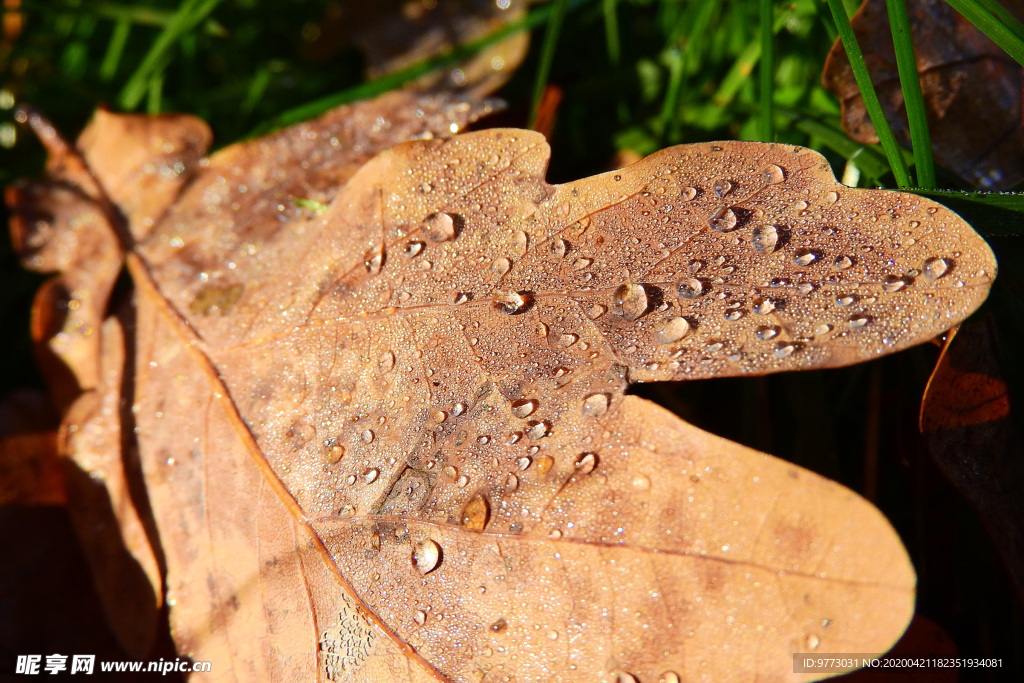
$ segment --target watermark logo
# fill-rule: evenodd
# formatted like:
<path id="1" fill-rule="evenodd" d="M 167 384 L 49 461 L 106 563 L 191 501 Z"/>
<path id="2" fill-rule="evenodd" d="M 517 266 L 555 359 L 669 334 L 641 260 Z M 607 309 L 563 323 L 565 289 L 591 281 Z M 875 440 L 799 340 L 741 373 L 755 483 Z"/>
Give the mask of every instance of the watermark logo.
<path id="1" fill-rule="evenodd" d="M 61 654 L 46 655 L 32 654 L 30 655 L 18 655 L 16 660 L 15 675 L 53 675 L 61 673 L 92 675 L 96 669 L 96 655 L 75 654 L 70 656 Z M 105 673 L 157 673 L 164 675 L 173 672 L 209 672 L 213 669 L 210 662 L 195 662 L 189 659 L 164 660 L 162 657 L 159 661 L 100 661 L 99 670 Z"/>

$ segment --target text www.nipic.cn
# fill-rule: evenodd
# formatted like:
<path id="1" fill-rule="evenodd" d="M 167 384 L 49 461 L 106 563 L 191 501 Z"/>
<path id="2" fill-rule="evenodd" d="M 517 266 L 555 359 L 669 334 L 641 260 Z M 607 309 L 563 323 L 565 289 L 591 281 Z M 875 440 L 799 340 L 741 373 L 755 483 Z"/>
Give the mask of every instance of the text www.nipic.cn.
<path id="1" fill-rule="evenodd" d="M 44 656 L 40 655 L 18 655 L 15 674 L 30 675 L 67 673 L 92 675 L 96 669 L 96 655 L 71 655 L 52 654 Z M 142 672 L 166 674 L 173 672 L 211 672 L 211 662 L 194 662 L 187 659 L 165 660 L 161 658 L 159 661 L 99 661 L 100 672 L 129 672 L 138 673 Z"/>

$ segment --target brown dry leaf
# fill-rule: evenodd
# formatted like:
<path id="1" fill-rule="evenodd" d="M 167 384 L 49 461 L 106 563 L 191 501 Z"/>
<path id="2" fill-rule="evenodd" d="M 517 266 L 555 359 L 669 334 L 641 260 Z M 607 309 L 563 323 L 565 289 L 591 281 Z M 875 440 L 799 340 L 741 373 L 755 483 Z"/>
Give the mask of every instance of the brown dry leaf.
<path id="1" fill-rule="evenodd" d="M 941 470 L 974 506 L 993 539 L 1020 595 L 1024 597 L 1024 450 L 1021 446 L 1021 436 L 1012 418 L 1009 393 L 999 359 L 993 320 L 987 318 L 979 322 L 965 325 L 951 333 L 926 390 L 921 409 L 921 430 L 931 454 Z"/>
<path id="2" fill-rule="evenodd" d="M 934 155 L 936 163 L 958 174 L 973 186 L 988 190 L 1008 189 L 1024 179 L 1024 137 L 1021 126 L 1021 66 L 942 0 L 908 0 L 907 5 Z M 901 143 L 910 147 L 909 131 L 885 0 L 865 0 L 851 21 L 888 120 Z M 842 44 L 837 40 L 830 52 L 823 71 L 823 85 L 838 96 L 843 108 L 843 127 L 858 142 L 871 144 L 879 142 L 863 103 Z M 1013 0 L 1001 2 L 1020 19 L 1024 19 L 1024 2 Z"/>
<path id="3" fill-rule="evenodd" d="M 57 427 L 59 419 L 48 397 L 41 392 L 22 390 L 10 394 L 0 401 L 0 505 L 61 505 L 67 501 L 57 448 Z"/>
<path id="4" fill-rule="evenodd" d="M 367 78 L 378 78 L 485 37 L 526 17 L 527 0 L 377 0 L 373 2 L 335 3 L 328 6 L 322 25 L 306 49 L 307 57 L 317 60 L 328 60 L 347 44 L 356 44 L 366 53 Z M 529 32 L 523 29 L 487 47 L 455 65 L 420 78 L 416 84 L 424 90 L 434 87 L 465 89 L 477 95 L 492 93 L 505 83 L 525 57 L 529 46 Z"/>
<path id="5" fill-rule="evenodd" d="M 926 340 L 962 319 L 983 300 L 996 270 L 991 250 L 955 214 L 919 196 L 841 187 L 820 155 L 798 147 L 732 142 L 670 148 L 623 170 L 553 187 L 543 181 L 550 150 L 539 133 L 503 129 L 401 144 L 373 158 L 350 178 L 329 163 L 295 164 L 331 150 L 332 138 L 315 122 L 222 151 L 200 166 L 176 202 L 128 256 L 136 294 L 115 312 L 126 343 L 121 433 L 133 437 L 162 551 L 172 629 L 181 653 L 214 662 L 215 676 L 245 680 L 427 681 L 528 680 L 692 680 L 793 680 L 792 652 L 883 652 L 897 639 L 912 614 L 914 575 L 899 539 L 878 511 L 847 489 L 807 471 L 700 431 L 626 390 L 628 383 L 847 365 Z M 291 207 L 288 193 L 331 205 L 322 213 Z M 122 342 L 104 326 L 103 347 Z M 282 150 L 306 145 L 301 157 Z"/>

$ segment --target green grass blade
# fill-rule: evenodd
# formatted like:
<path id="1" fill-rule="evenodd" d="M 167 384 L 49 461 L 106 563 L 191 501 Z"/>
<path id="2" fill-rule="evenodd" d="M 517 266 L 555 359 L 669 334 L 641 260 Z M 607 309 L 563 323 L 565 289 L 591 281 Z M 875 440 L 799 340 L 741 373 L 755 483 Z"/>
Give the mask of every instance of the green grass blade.
<path id="1" fill-rule="evenodd" d="M 161 100 L 163 85 L 163 70 L 154 72 L 150 78 L 148 83 L 147 106 L 147 114 L 154 115 L 161 113 Z"/>
<path id="2" fill-rule="evenodd" d="M 545 32 L 544 41 L 534 85 L 530 114 L 528 120 L 527 127 L 532 129 L 535 125 L 544 91 L 548 81 L 550 70 L 562 23 L 569 6 L 569 0 L 555 0 L 553 10 Z"/>
<path id="3" fill-rule="evenodd" d="M 121 106 L 128 110 L 134 109 L 146 94 L 150 78 L 157 69 L 163 58 L 178 39 L 193 28 L 201 21 L 219 4 L 221 0 L 184 0 L 170 21 L 159 34 L 140 64 L 120 93 L 119 100 Z"/>
<path id="4" fill-rule="evenodd" d="M 762 41 L 755 41 L 748 44 L 736 59 L 715 93 L 711 99 L 713 104 L 720 107 L 724 107 L 731 103 L 743 84 L 748 78 L 762 56 Z M 792 9 L 787 9 L 776 15 L 772 28 L 772 35 L 781 30 L 792 13 Z"/>
<path id="5" fill-rule="evenodd" d="M 773 105 L 775 68 L 774 63 L 774 34 L 772 30 L 773 4 L 772 0 L 759 0 L 759 26 L 761 49 L 760 74 L 760 89 L 759 93 L 760 103 L 759 119 L 761 139 L 769 142 L 774 140 L 774 116 Z"/>
<path id="6" fill-rule="evenodd" d="M 1024 26 L 1011 14 L 995 0 L 946 0 L 949 4 L 1021 65 L 1024 65 Z"/>
<path id="7" fill-rule="evenodd" d="M 338 106 L 360 100 L 371 98 L 397 88 L 430 72 L 467 58 L 492 45 L 521 31 L 532 29 L 547 22 L 552 14 L 553 5 L 546 5 L 530 12 L 522 19 L 511 23 L 477 40 L 460 45 L 449 51 L 414 64 L 407 68 L 287 110 L 275 117 L 262 123 L 253 130 L 251 135 L 262 135 L 281 127 L 307 120 Z M 571 10 L 584 4 L 588 0 L 578 0 L 571 3 Z"/>
<path id="8" fill-rule="evenodd" d="M 609 62 L 613 67 L 617 67 L 620 62 L 621 49 L 617 16 L 617 0 L 603 0 L 603 9 L 607 49 Z"/>
<path id="9" fill-rule="evenodd" d="M 911 184 L 908 171 L 897 142 L 883 111 L 845 8 L 840 0 L 828 0 L 829 5 L 867 111 L 884 150 L 897 184 L 900 188 L 909 188 Z"/>
<path id="10" fill-rule="evenodd" d="M 102 81 L 109 82 L 115 77 L 133 23 L 127 20 L 120 20 L 115 23 L 113 32 L 99 70 L 99 76 Z"/>
<path id="11" fill-rule="evenodd" d="M 922 94 L 907 10 L 904 0 L 886 0 L 892 33 L 899 75 L 907 112 L 914 156 L 917 185 L 923 188 L 935 188 L 935 173 L 926 111 Z"/>
<path id="12" fill-rule="evenodd" d="M 668 83 L 660 117 L 660 136 L 663 141 L 667 139 L 672 140 L 677 136 L 676 126 L 678 119 L 676 115 L 681 94 L 686 63 L 686 55 L 684 51 L 677 49 L 673 49 L 668 53 L 669 73 Z"/>
<path id="13" fill-rule="evenodd" d="M 983 192 L 971 192 L 913 189 L 914 193 L 936 200 L 959 214 L 981 234 L 986 237 L 1007 236 L 1019 236 L 1024 234 L 1024 193 L 1010 192 L 995 193 Z"/>

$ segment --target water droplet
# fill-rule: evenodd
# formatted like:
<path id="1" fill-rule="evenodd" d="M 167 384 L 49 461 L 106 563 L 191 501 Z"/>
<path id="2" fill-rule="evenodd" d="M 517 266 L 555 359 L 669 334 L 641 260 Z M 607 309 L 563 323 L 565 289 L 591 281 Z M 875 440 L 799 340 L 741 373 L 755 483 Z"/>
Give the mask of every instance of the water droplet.
<path id="1" fill-rule="evenodd" d="M 849 268 L 853 265 L 853 260 L 849 257 L 844 255 L 840 255 L 835 258 L 833 262 L 833 267 L 837 270 L 845 270 Z"/>
<path id="2" fill-rule="evenodd" d="M 933 257 L 926 260 L 922 267 L 922 271 L 925 277 L 930 280 L 937 280 L 947 273 L 949 269 L 949 265 L 946 259 L 939 257 Z"/>
<path id="3" fill-rule="evenodd" d="M 892 293 L 897 292 L 905 288 L 908 284 L 907 278 L 905 278 L 893 275 L 887 275 L 882 278 L 881 283 L 882 289 L 887 292 Z"/>
<path id="4" fill-rule="evenodd" d="M 568 333 L 563 333 L 559 335 L 558 345 L 563 348 L 567 348 L 575 344 L 578 340 L 578 336 L 574 334 Z"/>
<path id="5" fill-rule="evenodd" d="M 345 479 L 346 483 L 350 486 L 354 485 L 356 481 L 356 479 L 355 475 L 350 475 Z"/>
<path id="6" fill-rule="evenodd" d="M 519 418 L 524 418 L 532 414 L 535 410 L 537 406 L 537 401 L 530 399 L 521 399 L 512 402 L 512 413 Z"/>
<path id="7" fill-rule="evenodd" d="M 645 491 L 650 489 L 651 481 L 647 475 L 642 474 L 638 474 L 633 477 L 631 484 L 633 488 L 638 491 Z"/>
<path id="8" fill-rule="evenodd" d="M 379 474 L 379 470 L 375 468 L 371 468 L 363 473 L 363 478 L 366 483 L 373 483 L 377 479 Z"/>
<path id="9" fill-rule="evenodd" d="M 573 264 L 573 268 L 577 270 L 581 270 L 586 268 L 592 264 L 593 260 L 589 258 L 582 257 L 576 259 Z"/>
<path id="10" fill-rule="evenodd" d="M 354 517 L 356 513 L 356 509 L 354 505 L 346 504 L 341 509 L 339 512 L 339 515 L 344 518 L 349 518 Z"/>
<path id="11" fill-rule="evenodd" d="M 820 644 L 820 639 L 814 634 L 810 634 L 806 637 L 805 644 L 809 649 L 814 650 L 818 648 Z"/>
<path id="12" fill-rule="evenodd" d="M 683 187 L 680 192 L 680 197 L 685 201 L 689 201 L 693 199 L 697 196 L 698 192 L 696 188 L 687 186 L 689 187 Z"/>
<path id="13" fill-rule="evenodd" d="M 763 254 L 770 254 L 775 250 L 778 243 L 779 237 L 777 228 L 773 225 L 759 225 L 753 229 L 751 244 L 757 252 Z"/>
<path id="14" fill-rule="evenodd" d="M 772 185 L 782 183 L 785 179 L 785 172 L 781 167 L 775 164 L 768 164 L 762 171 L 765 181 L 768 185 Z"/>
<path id="15" fill-rule="evenodd" d="M 826 194 L 825 199 L 829 204 L 833 204 L 838 201 L 839 197 L 838 193 L 834 191 L 831 191 Z"/>
<path id="16" fill-rule="evenodd" d="M 716 179 L 713 183 L 712 188 L 719 198 L 721 198 L 728 194 L 732 189 L 733 185 L 730 181 L 723 179 Z"/>
<path id="17" fill-rule="evenodd" d="M 440 563 L 441 559 L 441 547 L 432 539 L 428 538 L 413 545 L 412 558 L 412 564 L 421 574 L 425 575 L 436 569 Z"/>
<path id="18" fill-rule="evenodd" d="M 375 433 L 369 429 L 365 429 L 361 434 L 361 439 L 364 443 L 369 444 L 373 442 L 375 437 Z"/>
<path id="19" fill-rule="evenodd" d="M 708 220 L 709 225 L 713 230 L 721 232 L 726 232 L 735 228 L 738 222 L 738 218 L 733 210 L 727 207 L 723 207 L 710 216 Z"/>
<path id="20" fill-rule="evenodd" d="M 453 217 L 449 214 L 440 212 L 428 216 L 423 223 L 423 230 L 427 237 L 433 241 L 438 242 L 450 241 L 456 237 L 455 223 Z"/>
<path id="21" fill-rule="evenodd" d="M 504 490 L 510 493 L 516 491 L 518 488 L 518 477 L 513 474 L 509 474 L 506 478 L 504 484 Z"/>
<path id="22" fill-rule="evenodd" d="M 461 305 L 469 301 L 469 295 L 466 293 L 460 292 L 455 293 L 453 301 L 455 305 Z"/>
<path id="23" fill-rule="evenodd" d="M 421 610 L 418 610 L 414 613 L 413 618 L 414 622 L 418 625 L 423 626 L 427 618 L 427 616 L 425 612 Z"/>
<path id="24" fill-rule="evenodd" d="M 691 327 L 688 321 L 682 317 L 674 316 L 666 319 L 662 322 L 654 327 L 651 332 L 652 338 L 656 344 L 670 344 L 678 341 L 687 335 L 690 331 Z"/>
<path id="25" fill-rule="evenodd" d="M 817 254 L 809 249 L 800 249 L 795 252 L 793 260 L 794 264 L 798 266 L 805 267 L 811 265 L 817 258 Z"/>
<path id="26" fill-rule="evenodd" d="M 814 334 L 819 336 L 827 334 L 832 331 L 832 326 L 825 323 L 817 325 L 814 329 Z"/>
<path id="27" fill-rule="evenodd" d="M 554 458 L 549 455 L 543 455 L 537 459 L 537 471 L 542 475 L 547 474 L 552 468 L 554 464 Z"/>
<path id="28" fill-rule="evenodd" d="M 526 307 L 528 302 L 527 298 L 523 293 L 515 292 L 503 292 L 495 291 L 494 298 L 497 307 L 503 312 L 509 315 L 515 314 L 523 311 Z"/>
<path id="29" fill-rule="evenodd" d="M 388 372 L 393 369 L 395 362 L 395 354 L 391 351 L 387 351 L 379 358 L 379 366 L 384 372 Z"/>
<path id="30" fill-rule="evenodd" d="M 532 461 L 529 457 L 523 456 L 517 460 L 516 466 L 520 471 L 524 471 L 528 469 L 532 463 Z"/>
<path id="31" fill-rule="evenodd" d="M 454 480 L 458 475 L 458 470 L 456 467 L 449 465 L 444 470 L 445 475 Z"/>
<path id="32" fill-rule="evenodd" d="M 641 285 L 623 284 L 614 291 L 612 304 L 614 312 L 627 320 L 634 321 L 641 317 L 646 311 L 648 307 L 648 299 L 645 288 Z"/>
<path id="33" fill-rule="evenodd" d="M 421 253 L 425 246 L 424 242 L 416 241 L 410 241 L 406 246 L 404 252 L 407 257 L 412 258 L 416 256 Z"/>
<path id="34" fill-rule="evenodd" d="M 724 316 L 725 320 L 730 322 L 734 322 L 738 320 L 743 316 L 743 312 L 739 310 L 730 310 L 725 312 Z"/>
<path id="35" fill-rule="evenodd" d="M 779 333 L 780 329 L 776 326 L 767 326 L 759 328 L 755 333 L 755 336 L 760 340 L 769 340 L 775 338 Z"/>
<path id="36" fill-rule="evenodd" d="M 555 238 L 549 244 L 550 253 L 556 258 L 563 258 L 567 251 L 568 245 L 563 239 Z"/>
<path id="37" fill-rule="evenodd" d="M 463 488 L 469 483 L 469 479 L 466 475 L 462 475 L 457 479 L 456 483 L 458 487 Z"/>
<path id="38" fill-rule="evenodd" d="M 483 494 L 478 494 L 472 497 L 463 509 L 461 517 L 461 523 L 464 528 L 470 531 L 479 532 L 483 531 L 489 518 L 489 505 L 487 500 Z"/>
<path id="39" fill-rule="evenodd" d="M 587 312 L 589 319 L 596 319 L 604 315 L 607 311 L 607 307 L 603 305 L 599 304 L 592 304 L 589 308 Z"/>
<path id="40" fill-rule="evenodd" d="M 685 280 L 678 285 L 677 291 L 680 296 L 687 299 L 694 299 L 702 295 L 704 291 L 704 287 L 702 282 L 694 277 L 689 279 Z"/>
<path id="41" fill-rule="evenodd" d="M 869 324 L 871 320 L 870 316 L 864 315 L 854 315 L 849 320 L 850 327 L 853 329 L 858 329 L 864 327 Z"/>
<path id="42" fill-rule="evenodd" d="M 500 276 L 504 275 L 509 272 L 511 265 L 511 261 L 505 257 L 498 257 L 491 263 L 491 271 Z"/>
<path id="43" fill-rule="evenodd" d="M 503 618 L 499 618 L 493 623 L 489 627 L 492 632 L 499 633 L 504 631 L 507 627 L 507 621 Z"/>
<path id="44" fill-rule="evenodd" d="M 658 678 L 658 683 L 681 683 L 681 679 L 677 673 L 673 671 L 666 671 Z"/>
<path id="45" fill-rule="evenodd" d="M 477 443 L 482 445 L 486 445 L 491 442 L 491 437 L 487 435 L 483 435 L 477 438 Z"/>
<path id="46" fill-rule="evenodd" d="M 546 422 L 532 422 L 530 425 L 526 433 L 529 438 L 533 440 L 537 440 L 543 438 L 549 434 L 550 425 Z"/>
<path id="47" fill-rule="evenodd" d="M 591 417 L 598 417 L 604 414 L 607 410 L 609 403 L 607 395 L 598 393 L 587 396 L 584 400 L 581 408 L 581 412 L 584 416 Z"/>
<path id="48" fill-rule="evenodd" d="M 345 447 L 339 444 L 334 444 L 327 448 L 326 448 L 323 454 L 323 459 L 329 464 L 337 464 L 345 454 Z"/>
<path id="49" fill-rule="evenodd" d="M 797 288 L 800 293 L 804 295 L 807 295 L 814 291 L 815 287 L 812 283 L 801 283 Z"/>
<path id="50" fill-rule="evenodd" d="M 781 342 L 775 347 L 774 354 L 775 359 L 782 359 L 791 355 L 798 348 L 794 344 L 786 342 Z"/>
<path id="51" fill-rule="evenodd" d="M 753 311 L 759 315 L 765 315 L 770 313 L 775 310 L 776 306 L 775 302 L 771 299 L 766 297 L 759 297 L 754 300 L 754 304 Z"/>
<path id="52" fill-rule="evenodd" d="M 848 306 L 854 303 L 857 299 L 856 295 L 847 294 L 844 294 L 837 296 L 836 301 L 837 305 L 842 306 Z"/>
<path id="53" fill-rule="evenodd" d="M 381 251 L 377 251 L 368 258 L 364 263 L 366 270 L 371 274 L 376 274 L 380 272 L 383 262 L 384 255 Z"/>
<path id="54" fill-rule="evenodd" d="M 456 417 L 461 415 L 465 412 L 466 408 L 465 404 L 461 403 L 457 403 L 453 406 L 452 413 Z"/>
<path id="55" fill-rule="evenodd" d="M 575 464 L 576 472 L 580 474 L 588 474 L 593 471 L 597 463 L 597 458 L 595 454 L 591 453 L 583 453 Z"/>
<path id="56" fill-rule="evenodd" d="M 547 634 L 547 638 L 550 640 L 557 640 L 559 636 L 558 632 L 554 630 L 550 630 Z"/>

